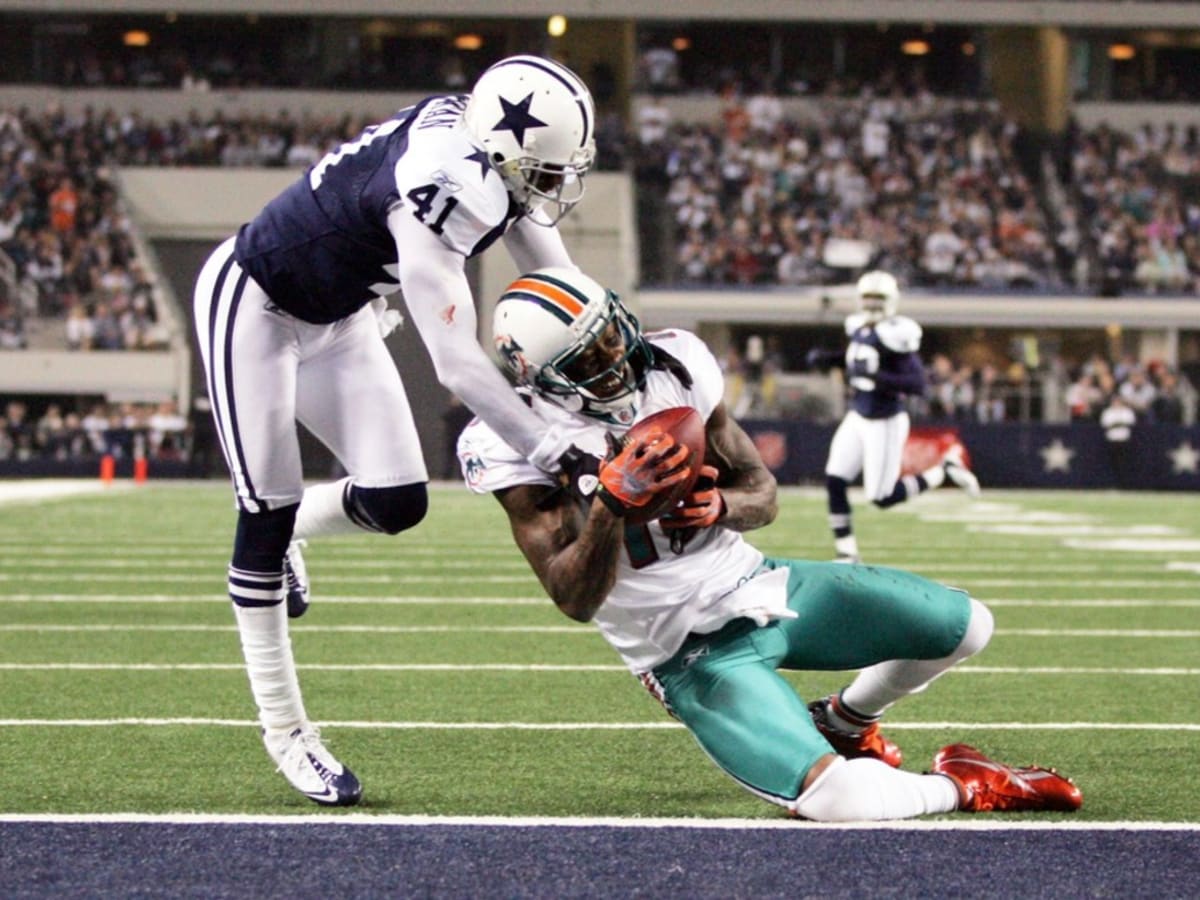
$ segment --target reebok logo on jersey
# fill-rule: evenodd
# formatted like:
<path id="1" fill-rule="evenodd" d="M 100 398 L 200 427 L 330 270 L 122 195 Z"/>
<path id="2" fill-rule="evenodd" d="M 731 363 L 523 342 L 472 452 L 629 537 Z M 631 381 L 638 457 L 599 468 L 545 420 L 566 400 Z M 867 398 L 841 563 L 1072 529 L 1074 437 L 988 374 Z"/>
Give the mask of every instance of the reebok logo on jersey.
<path id="1" fill-rule="evenodd" d="M 430 177 L 435 183 L 449 192 L 454 193 L 462 190 L 462 185 L 459 183 L 443 170 L 438 169 Z"/>

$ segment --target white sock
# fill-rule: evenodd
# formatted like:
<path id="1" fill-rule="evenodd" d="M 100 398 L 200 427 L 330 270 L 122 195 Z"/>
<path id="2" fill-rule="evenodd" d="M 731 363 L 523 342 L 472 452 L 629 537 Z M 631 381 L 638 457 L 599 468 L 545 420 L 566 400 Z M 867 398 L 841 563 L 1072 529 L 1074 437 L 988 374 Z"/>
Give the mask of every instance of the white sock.
<path id="1" fill-rule="evenodd" d="M 362 533 L 364 529 L 357 525 L 346 515 L 343 503 L 343 495 L 352 479 L 347 477 L 335 482 L 316 484 L 305 489 L 296 517 L 293 534 L 294 539 L 307 539 L 320 536 Z"/>
<path id="2" fill-rule="evenodd" d="M 280 603 L 265 607 L 244 607 L 233 604 L 252 693 L 259 710 L 259 717 L 263 726 L 270 730 L 291 729 L 307 721 L 299 686 L 289 637 L 285 604 Z"/>
<path id="3" fill-rule="evenodd" d="M 835 552 L 840 555 L 855 557 L 859 556 L 859 552 L 855 534 L 835 538 Z"/>
<path id="4" fill-rule="evenodd" d="M 945 470 L 941 463 L 928 469 L 921 473 L 927 484 L 927 489 L 935 489 L 941 486 L 945 480 Z"/>
<path id="5" fill-rule="evenodd" d="M 964 637 L 956 649 L 949 656 L 932 660 L 891 660 L 863 669 L 849 686 L 842 691 L 841 698 L 845 705 L 867 717 L 876 717 L 901 698 L 924 690 L 931 682 L 957 663 L 977 653 L 987 645 L 994 627 L 994 619 L 987 607 L 970 597 L 971 615 Z"/>
<path id="6" fill-rule="evenodd" d="M 940 775 L 922 775 L 893 768 L 878 760 L 870 758 L 845 759 L 838 757 L 793 804 L 793 811 L 807 819 L 824 822 L 867 821 L 902 819 L 926 814 L 950 812 L 959 809 L 960 799 L 957 786 L 947 777 Z"/>

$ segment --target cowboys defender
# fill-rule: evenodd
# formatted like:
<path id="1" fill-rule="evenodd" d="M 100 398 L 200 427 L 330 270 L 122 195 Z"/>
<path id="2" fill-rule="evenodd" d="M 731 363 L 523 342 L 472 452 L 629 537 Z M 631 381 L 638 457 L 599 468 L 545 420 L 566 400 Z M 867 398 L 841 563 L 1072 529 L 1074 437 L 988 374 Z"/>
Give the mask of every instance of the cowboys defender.
<path id="1" fill-rule="evenodd" d="M 514 539 L 556 607 L 573 620 L 592 621 L 644 686 L 686 727 L 712 760 L 746 789 L 804 818 L 828 821 L 891 819 L 948 811 L 1076 809 L 1082 796 L 1070 781 L 1042 768 L 1007 766 L 959 743 L 942 748 L 926 776 L 899 770 L 903 753 L 879 731 L 883 712 L 986 646 L 994 624 L 989 610 L 968 594 L 896 569 L 766 557 L 743 534 L 771 523 L 777 512 L 777 485 L 753 443 L 724 407 L 724 376 L 701 339 L 681 329 L 645 334 L 617 295 L 578 271 L 548 269 L 527 274 L 511 284 L 494 310 L 494 339 L 506 363 L 545 417 L 573 431 L 577 445 L 601 455 L 594 500 L 582 503 L 479 419 L 459 436 L 459 459 L 469 487 L 495 496 L 508 515 Z M 705 462 L 688 497 L 653 522 L 634 525 L 627 516 L 685 477 L 687 452 L 670 435 L 648 431 L 630 440 L 628 428 L 653 412 L 680 405 L 694 408 L 705 421 Z M 863 669 L 841 692 L 806 705 L 778 670 L 842 670 Z M 619 434 L 628 441 L 605 455 L 605 447 Z"/>
<path id="2" fill-rule="evenodd" d="M 352 805 L 361 798 L 360 782 L 325 747 L 303 708 L 286 619 L 307 607 L 307 576 L 299 549 L 305 538 L 364 530 L 394 535 L 419 523 L 426 513 L 428 476 L 406 391 L 383 340 L 400 316 L 383 298 L 397 290 L 432 359 L 439 382 L 549 473 L 571 460 L 569 439 L 522 403 L 477 341 L 474 304 L 464 262 L 502 239 L 520 270 L 550 265 L 574 268 L 555 225 L 583 196 L 583 179 L 594 160 L 594 109 L 589 90 L 573 72 L 550 60 L 524 55 L 503 59 L 484 72 L 468 95 L 429 96 L 330 152 L 214 252 L 198 275 L 193 310 L 217 428 L 235 489 L 239 517 L 227 581 L 267 752 L 295 788 L 321 805 Z M 336 482 L 303 488 L 296 420 L 301 422 L 336 455 L 350 476 Z"/>
<path id="3" fill-rule="evenodd" d="M 904 406 L 905 395 L 922 395 L 927 382 L 918 353 L 923 330 L 913 319 L 897 314 L 900 294 L 898 284 L 892 274 L 878 270 L 865 273 L 857 282 L 855 294 L 858 310 L 846 318 L 845 331 L 849 341 L 842 362 L 851 391 L 851 406 L 833 436 L 825 468 L 829 521 L 834 536 L 836 560 L 854 564 L 861 560 L 854 531 L 847 487 L 861 474 L 865 496 L 879 508 L 887 508 L 941 485 L 948 479 L 976 498 L 980 492 L 978 479 L 964 464 L 961 445 L 955 443 L 936 465 L 919 474 L 900 477 L 903 452 L 910 430 L 910 417 Z M 810 367 L 831 366 L 839 362 L 820 349 L 809 352 Z"/>

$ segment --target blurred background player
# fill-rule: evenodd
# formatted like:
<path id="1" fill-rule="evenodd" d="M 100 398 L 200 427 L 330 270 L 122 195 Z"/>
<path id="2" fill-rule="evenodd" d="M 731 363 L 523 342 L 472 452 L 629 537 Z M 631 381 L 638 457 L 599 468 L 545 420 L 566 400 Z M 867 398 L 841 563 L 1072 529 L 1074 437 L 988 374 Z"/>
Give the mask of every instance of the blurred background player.
<path id="1" fill-rule="evenodd" d="M 882 712 L 987 645 L 994 624 L 989 610 L 966 594 L 900 570 L 767 558 L 741 535 L 772 522 L 777 512 L 776 483 L 750 439 L 724 408 L 724 379 L 716 359 L 695 335 L 678 329 L 645 335 L 616 295 L 577 271 L 552 269 L 530 273 L 510 285 L 495 307 L 494 340 L 536 411 L 571 435 L 577 447 L 600 456 L 615 444 L 598 469 L 597 499 L 581 502 L 479 419 L 459 439 L 459 459 L 468 485 L 478 493 L 493 492 L 508 516 L 515 540 L 550 597 L 567 617 L 594 622 L 643 685 L 688 728 L 710 758 L 744 787 L 800 817 L 823 821 L 891 819 L 958 810 L 1074 810 L 1082 801 L 1077 787 L 1048 769 L 1007 767 L 962 744 L 945 747 L 934 757 L 932 775 L 900 771 L 901 750 L 878 731 Z M 625 517 L 683 478 L 687 453 L 669 434 L 652 430 L 616 443 L 640 417 L 678 405 L 694 408 L 706 422 L 706 460 L 693 491 L 677 507 L 648 524 L 627 525 Z M 865 668 L 840 694 L 806 705 L 777 670 Z"/>
<path id="2" fill-rule="evenodd" d="M 393 535 L 416 525 L 426 515 L 428 477 L 409 401 L 383 339 L 400 316 L 382 298 L 400 288 L 408 313 L 429 351 L 439 382 L 547 471 L 557 470 L 570 442 L 522 403 L 477 341 L 474 303 L 464 263 L 502 237 L 518 268 L 573 265 L 554 224 L 582 198 L 584 176 L 593 163 L 595 114 L 589 90 L 572 71 L 545 58 L 519 55 L 499 61 L 481 75 L 470 93 L 430 96 L 328 154 L 211 254 L 196 283 L 194 310 L 214 416 L 236 491 L 238 519 L 228 583 L 267 751 L 294 787 L 321 805 L 356 804 L 362 789 L 356 777 L 327 751 L 305 713 L 291 650 L 286 613 L 296 617 L 307 607 L 307 574 L 295 539 L 365 530 Z M 297 419 L 331 450 L 349 474 L 344 480 L 303 489 Z"/>
<path id="3" fill-rule="evenodd" d="M 847 382 L 851 389 L 850 407 L 832 437 L 825 469 L 829 517 L 838 561 L 855 563 L 861 561 L 853 526 L 847 487 L 861 474 L 865 496 L 880 508 L 888 508 L 929 489 L 940 487 L 947 478 L 976 498 L 980 492 L 979 481 L 964 463 L 961 445 L 955 444 L 938 464 L 918 474 L 900 477 L 903 453 L 910 429 L 910 418 L 904 404 L 906 396 L 923 394 L 927 382 L 919 355 L 922 329 L 914 320 L 897 314 L 900 293 L 896 278 L 884 271 L 869 271 L 857 281 L 855 295 L 858 310 L 845 320 L 845 332 L 850 341 L 842 359 L 840 355 L 816 348 L 808 353 L 808 366 L 821 369 L 844 363 Z"/>

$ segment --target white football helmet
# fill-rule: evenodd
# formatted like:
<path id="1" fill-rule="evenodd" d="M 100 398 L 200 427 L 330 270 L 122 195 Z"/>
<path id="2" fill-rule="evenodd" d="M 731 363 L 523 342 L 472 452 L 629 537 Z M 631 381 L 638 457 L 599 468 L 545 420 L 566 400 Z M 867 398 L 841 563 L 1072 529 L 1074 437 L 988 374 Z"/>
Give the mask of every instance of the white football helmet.
<path id="1" fill-rule="evenodd" d="M 528 214 L 547 204 L 554 204 L 555 212 L 547 211 L 552 224 L 560 220 L 584 195 L 583 177 L 593 163 L 595 155 L 595 113 L 591 95 L 584 83 L 569 69 L 548 59 L 527 55 L 506 58 L 488 68 L 475 83 L 464 113 L 464 122 L 472 137 L 486 152 L 519 206 Z"/>
<path id="2" fill-rule="evenodd" d="M 856 287 L 856 297 L 858 309 L 870 320 L 876 321 L 891 317 L 897 313 L 900 293 L 898 284 L 894 276 L 882 270 L 875 270 L 865 273 L 858 281 Z"/>
<path id="3" fill-rule="evenodd" d="M 633 422 L 647 370 L 654 362 L 653 352 L 643 338 L 637 318 L 622 303 L 617 294 L 572 268 L 543 268 L 522 276 L 510 284 L 495 306 L 492 335 L 498 353 L 519 382 L 566 409 L 626 427 Z M 607 350 L 591 354 L 586 352 L 602 339 Z M 619 357 L 614 344 L 618 335 L 622 343 Z"/>

